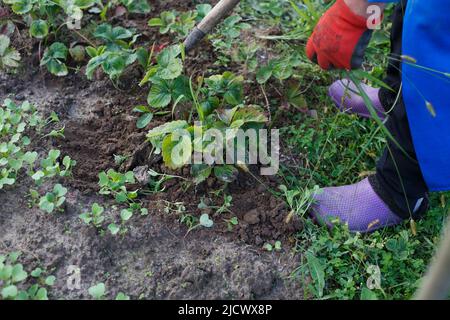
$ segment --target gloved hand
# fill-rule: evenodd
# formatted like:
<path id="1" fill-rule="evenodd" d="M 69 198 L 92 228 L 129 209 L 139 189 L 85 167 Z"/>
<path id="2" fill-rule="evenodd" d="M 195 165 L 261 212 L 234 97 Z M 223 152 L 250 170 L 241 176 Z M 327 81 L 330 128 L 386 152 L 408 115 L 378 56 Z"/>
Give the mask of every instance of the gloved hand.
<path id="1" fill-rule="evenodd" d="M 345 69 L 349 70 L 361 67 L 365 51 L 372 35 L 372 31 L 367 28 L 367 19 L 352 12 L 344 0 L 337 0 L 335 4 L 323 15 L 307 43 L 306 52 L 309 59 L 319 64 L 321 68 L 327 70 L 331 68 Z"/>

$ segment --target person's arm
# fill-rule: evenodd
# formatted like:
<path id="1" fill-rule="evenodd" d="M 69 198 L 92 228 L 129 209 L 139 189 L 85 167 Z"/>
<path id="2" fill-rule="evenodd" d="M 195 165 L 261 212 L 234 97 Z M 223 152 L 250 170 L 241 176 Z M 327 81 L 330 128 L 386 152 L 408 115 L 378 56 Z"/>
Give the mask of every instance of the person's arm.
<path id="1" fill-rule="evenodd" d="M 323 15 L 315 29 L 307 44 L 306 51 L 307 55 L 311 60 L 316 62 L 324 69 L 336 68 L 348 70 L 358 68 L 362 65 L 364 54 L 371 37 L 372 32 L 381 21 L 385 3 L 381 2 L 371 2 L 367 0 L 337 0 L 335 4 Z M 379 10 L 371 10 L 370 6 L 378 6 Z"/>

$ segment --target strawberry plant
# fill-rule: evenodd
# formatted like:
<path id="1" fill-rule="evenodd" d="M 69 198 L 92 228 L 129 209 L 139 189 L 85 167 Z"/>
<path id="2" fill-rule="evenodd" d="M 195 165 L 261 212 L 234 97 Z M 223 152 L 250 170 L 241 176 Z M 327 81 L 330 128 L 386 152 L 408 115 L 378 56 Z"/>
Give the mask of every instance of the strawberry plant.
<path id="1" fill-rule="evenodd" d="M 11 7 L 11 10 L 16 14 L 21 16 L 28 22 L 27 24 L 30 28 L 30 34 L 38 39 L 43 39 L 51 32 L 58 27 L 67 23 L 68 18 L 80 21 L 83 17 L 83 10 L 89 9 L 91 7 L 98 1 L 94 0 L 71 0 L 49 1 L 27 0 L 4 0 L 3 2 Z"/>
<path id="2" fill-rule="evenodd" d="M 98 39 L 99 39 L 105 44 L 95 48 L 91 46 L 86 48 L 87 53 L 91 58 L 86 69 L 86 74 L 88 79 L 92 79 L 94 73 L 97 68 L 102 67 L 102 70 L 113 80 L 117 79 L 122 74 L 126 67 L 132 64 L 137 60 L 138 56 L 132 46 L 137 39 L 138 36 L 132 31 L 119 26 L 117 27 L 113 27 L 108 24 L 103 24 L 97 27 L 93 35 Z"/>
<path id="3" fill-rule="evenodd" d="M 95 202 L 92 206 L 92 207 L 91 211 L 83 213 L 79 217 L 85 224 L 89 225 L 91 224 L 97 228 L 101 228 L 103 222 L 104 222 L 105 218 L 103 214 L 104 212 L 104 208 Z"/>
<path id="4" fill-rule="evenodd" d="M 183 69 L 182 50 L 181 46 L 176 45 L 163 49 L 160 54 L 156 57 L 156 63 L 148 66 L 146 74 L 140 84 L 143 85 L 150 81 L 151 86 L 147 101 L 150 107 L 158 109 L 166 107 L 173 102 L 175 105 L 184 100 L 189 99 L 190 95 L 189 84 L 189 79 L 185 76 L 182 75 Z"/>
<path id="5" fill-rule="evenodd" d="M 49 72 L 57 76 L 66 76 L 68 73 L 68 69 L 65 63 L 69 52 L 69 50 L 65 44 L 58 42 L 54 42 L 50 47 L 45 50 L 44 55 L 41 61 L 41 66 L 46 66 Z"/>
<path id="6" fill-rule="evenodd" d="M 168 34 L 166 33 L 174 34 L 178 40 L 180 40 L 186 37 L 195 25 L 195 24 L 203 19 L 209 12 L 213 8 L 208 4 L 201 4 L 196 6 L 196 10 L 184 12 L 180 13 L 174 10 L 162 12 L 159 17 L 153 18 L 148 21 L 148 25 L 151 27 L 158 27 L 161 34 Z"/>
<path id="7" fill-rule="evenodd" d="M 61 211 L 63 211 L 62 207 L 66 200 L 65 195 L 66 195 L 68 190 L 60 184 L 56 184 L 51 192 L 46 193 L 46 195 L 41 198 L 39 202 L 39 208 L 44 211 L 48 213 L 51 213 L 56 210 Z"/>
<path id="8" fill-rule="evenodd" d="M 203 134 L 212 129 L 217 130 L 223 133 L 222 145 L 227 146 L 230 142 L 235 140 L 238 130 L 253 127 L 260 127 L 268 120 L 260 106 L 244 105 L 243 88 L 243 78 L 227 72 L 221 75 L 215 75 L 199 82 L 197 90 L 193 90 L 193 84 L 189 82 L 191 93 L 190 97 L 194 105 L 194 109 L 189 120 L 179 120 L 170 122 L 149 131 L 147 138 L 152 145 L 156 153 L 162 153 L 165 164 L 172 169 L 178 169 L 190 163 L 194 152 L 209 152 L 214 147 L 215 143 L 203 141 Z M 194 164 L 191 170 L 197 184 L 207 179 L 213 173 L 219 179 L 225 182 L 232 182 L 237 176 L 237 169 L 230 165 Z M 195 117 L 201 125 L 188 123 Z M 214 155 L 219 157 L 222 155 Z"/>
<path id="9" fill-rule="evenodd" d="M 230 135 L 222 142 L 226 145 L 235 139 L 238 130 L 254 126 L 261 126 L 268 120 L 259 106 L 244 105 L 243 82 L 243 77 L 227 72 L 204 79 L 200 78 L 195 88 L 191 80 L 182 74 L 183 70 L 183 49 L 179 46 L 171 46 L 163 50 L 156 58 L 156 64 L 150 66 L 142 83 L 150 82 L 151 86 L 148 98 L 148 105 L 153 108 L 163 108 L 173 103 L 172 110 L 180 103 L 190 103 L 194 106 L 188 120 L 176 120 L 153 129 L 147 134 L 147 139 L 153 145 L 155 153 L 162 153 L 165 164 L 172 169 L 178 169 L 190 163 L 193 153 L 211 149 L 214 144 L 210 144 L 199 141 L 197 135 L 201 136 L 209 130 L 216 129 L 225 134 L 228 128 L 236 133 Z M 237 169 L 230 165 L 213 166 L 204 164 L 200 165 L 192 165 L 192 171 L 196 183 L 200 183 L 214 173 L 216 177 L 225 182 L 232 182 L 237 176 Z M 181 150 L 186 151 L 177 155 L 177 159 L 173 158 L 174 150 Z M 195 119 L 201 122 L 200 126 L 190 124 Z M 175 142 L 181 133 L 182 138 Z"/>

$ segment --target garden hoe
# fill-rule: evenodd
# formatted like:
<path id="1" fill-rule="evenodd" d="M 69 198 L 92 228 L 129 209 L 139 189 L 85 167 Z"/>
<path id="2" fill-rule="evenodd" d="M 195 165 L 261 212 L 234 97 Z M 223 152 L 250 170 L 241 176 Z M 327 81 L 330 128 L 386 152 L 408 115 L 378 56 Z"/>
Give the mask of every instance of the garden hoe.
<path id="1" fill-rule="evenodd" d="M 188 36 L 184 42 L 185 52 L 187 53 L 192 49 L 209 33 L 227 16 L 231 13 L 233 9 L 237 6 L 240 0 L 221 0 L 210 12 L 194 29 Z"/>

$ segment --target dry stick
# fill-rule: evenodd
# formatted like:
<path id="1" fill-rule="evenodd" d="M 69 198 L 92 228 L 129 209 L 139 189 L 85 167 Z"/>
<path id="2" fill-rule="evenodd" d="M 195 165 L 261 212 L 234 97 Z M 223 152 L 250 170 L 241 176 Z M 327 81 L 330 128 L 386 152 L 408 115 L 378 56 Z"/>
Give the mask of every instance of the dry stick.
<path id="1" fill-rule="evenodd" d="M 450 217 L 447 223 L 444 239 L 435 257 L 435 261 L 433 262 L 414 299 L 417 300 L 445 300 L 448 296 L 450 289 Z"/>
<path id="2" fill-rule="evenodd" d="M 270 103 L 267 95 L 263 86 L 264 85 L 260 85 L 260 88 L 262 92 L 265 99 L 266 104 L 266 108 L 268 112 L 269 118 L 269 123 L 273 122 L 272 121 L 272 117 L 270 107 Z"/>

